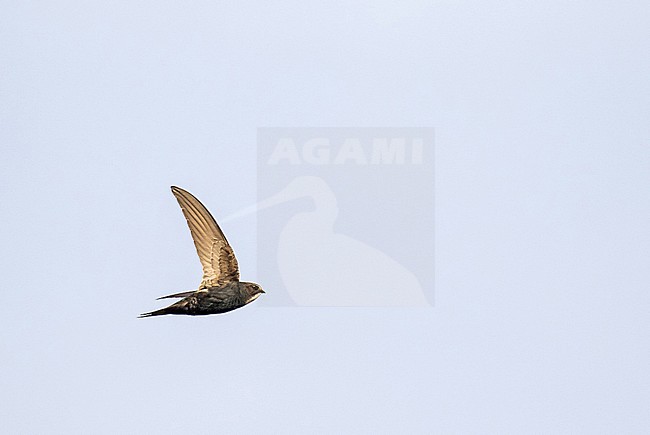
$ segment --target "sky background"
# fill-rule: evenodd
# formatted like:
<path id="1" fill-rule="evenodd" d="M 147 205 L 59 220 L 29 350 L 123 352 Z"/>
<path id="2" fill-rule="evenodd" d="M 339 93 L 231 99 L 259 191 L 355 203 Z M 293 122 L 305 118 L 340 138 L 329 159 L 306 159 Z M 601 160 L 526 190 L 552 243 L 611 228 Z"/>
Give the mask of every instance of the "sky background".
<path id="1" fill-rule="evenodd" d="M 646 1 L 616 2 L 232 2 L 1 2 L 0 7 L 0 265 L 0 420 L 5 433 L 482 433 L 647 433 L 650 427 L 650 306 L 649 281 L 650 213 L 650 7 Z M 427 308 L 270 308 L 255 304 L 222 316 L 136 319 L 136 314 L 160 307 L 155 297 L 196 287 L 201 271 L 184 221 L 168 187 L 174 183 L 196 193 L 219 219 L 256 201 L 256 128 L 277 127 L 434 127 L 436 133 L 435 306 Z M 243 277 L 256 280 L 256 220 L 240 219 L 223 228 L 237 253 Z"/>

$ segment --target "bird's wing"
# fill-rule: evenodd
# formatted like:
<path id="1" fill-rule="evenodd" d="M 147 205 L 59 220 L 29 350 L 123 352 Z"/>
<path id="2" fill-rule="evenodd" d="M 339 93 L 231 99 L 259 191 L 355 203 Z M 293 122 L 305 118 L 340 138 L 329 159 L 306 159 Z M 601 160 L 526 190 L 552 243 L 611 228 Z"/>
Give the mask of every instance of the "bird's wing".
<path id="1" fill-rule="evenodd" d="M 188 192 L 172 185 L 171 190 L 178 202 L 187 221 L 203 270 L 203 277 L 199 289 L 217 286 L 226 282 L 239 280 L 238 264 L 234 253 L 225 236 L 212 216 L 199 200 Z"/>

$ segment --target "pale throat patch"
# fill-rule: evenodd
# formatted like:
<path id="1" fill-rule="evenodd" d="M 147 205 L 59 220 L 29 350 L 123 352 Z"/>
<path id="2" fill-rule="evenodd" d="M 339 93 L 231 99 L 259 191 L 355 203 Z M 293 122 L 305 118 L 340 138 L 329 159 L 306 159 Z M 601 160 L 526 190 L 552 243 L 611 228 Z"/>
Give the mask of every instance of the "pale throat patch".
<path id="1" fill-rule="evenodd" d="M 258 293 L 249 298 L 246 302 L 246 304 L 250 303 L 258 298 L 261 294 L 262 293 Z"/>

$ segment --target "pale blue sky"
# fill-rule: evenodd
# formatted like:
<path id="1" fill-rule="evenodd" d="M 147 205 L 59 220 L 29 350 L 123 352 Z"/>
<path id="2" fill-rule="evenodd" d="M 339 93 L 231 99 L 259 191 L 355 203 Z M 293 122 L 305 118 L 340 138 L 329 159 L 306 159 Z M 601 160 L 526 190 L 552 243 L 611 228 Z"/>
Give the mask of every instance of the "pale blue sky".
<path id="1" fill-rule="evenodd" d="M 650 304 L 648 267 L 650 202 L 650 7 L 647 2 L 310 2 L 19 2 L 0 2 L 0 185 L 3 191 L 0 212 L 0 341 L 0 420 L 6 433 L 615 433 L 647 433 L 650 426 Z M 220 317 L 136 319 L 136 314 L 156 308 L 159 295 L 191 289 L 199 283 L 199 267 L 185 223 L 168 188 L 174 183 L 196 193 L 219 218 L 234 212 L 256 200 L 256 131 L 257 127 L 434 126 L 436 133 L 436 249 L 435 308 L 269 308 L 253 305 Z M 255 220 L 240 219 L 223 228 L 236 251 L 244 278 L 256 280 Z"/>

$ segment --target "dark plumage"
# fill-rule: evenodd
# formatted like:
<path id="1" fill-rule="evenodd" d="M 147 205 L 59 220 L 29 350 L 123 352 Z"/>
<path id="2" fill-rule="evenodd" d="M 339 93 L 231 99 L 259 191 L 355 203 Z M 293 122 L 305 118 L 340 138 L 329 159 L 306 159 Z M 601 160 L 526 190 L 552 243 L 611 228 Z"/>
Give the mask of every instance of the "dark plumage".
<path id="1" fill-rule="evenodd" d="M 172 186 L 172 191 L 178 202 L 186 219 L 200 260 L 203 268 L 203 278 L 198 290 L 164 296 L 157 299 L 174 298 L 184 298 L 166 308 L 139 315 L 142 317 L 148 317 L 169 314 L 202 315 L 224 313 L 243 306 L 255 300 L 260 294 L 265 293 L 258 284 L 247 282 L 240 282 L 238 264 L 233 251 L 225 236 L 208 210 L 190 193 L 180 188 Z"/>

